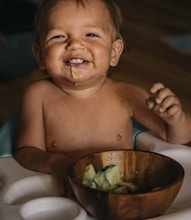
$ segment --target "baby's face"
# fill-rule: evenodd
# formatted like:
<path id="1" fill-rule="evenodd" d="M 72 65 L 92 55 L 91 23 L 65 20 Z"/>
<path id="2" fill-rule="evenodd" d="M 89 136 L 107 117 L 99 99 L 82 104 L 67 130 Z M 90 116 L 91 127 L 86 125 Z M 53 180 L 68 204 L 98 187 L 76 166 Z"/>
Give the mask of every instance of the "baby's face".
<path id="1" fill-rule="evenodd" d="M 40 58 L 41 65 L 41 69 L 45 69 L 50 75 L 54 79 L 59 83 L 65 80 L 80 83 L 89 80 L 95 80 L 95 81 L 107 76 L 107 73 L 109 66 L 116 66 L 123 47 L 122 39 L 116 39 L 116 31 L 108 11 L 105 5 L 100 0 L 93 0 L 85 2 L 85 5 L 78 4 L 74 1 L 66 0 L 68 1 L 60 1 L 49 11 L 44 34 L 42 38 Z M 73 76 L 75 71 L 75 77 Z"/>

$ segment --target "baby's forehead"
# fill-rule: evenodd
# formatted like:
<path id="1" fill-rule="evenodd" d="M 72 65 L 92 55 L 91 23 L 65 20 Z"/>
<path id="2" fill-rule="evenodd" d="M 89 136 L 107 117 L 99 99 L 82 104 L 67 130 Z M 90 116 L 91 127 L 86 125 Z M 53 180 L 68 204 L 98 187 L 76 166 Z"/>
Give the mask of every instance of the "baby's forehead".
<path id="1" fill-rule="evenodd" d="M 92 21 L 100 25 L 109 26 L 115 29 L 113 19 L 112 21 L 112 17 L 109 12 L 109 11 L 106 6 L 103 2 L 102 0 L 83 0 L 84 4 L 79 2 L 75 0 L 62 0 L 57 2 L 54 6 L 50 8 L 44 17 L 45 21 L 45 25 L 50 25 L 56 22 L 57 22 L 57 26 L 59 22 L 60 23 L 60 27 L 63 23 L 65 24 L 69 23 L 70 25 L 70 21 L 76 19 L 77 23 L 80 23 L 81 20 L 83 24 L 85 19 L 87 23 Z M 104 15 L 104 20 L 103 17 L 103 13 Z M 87 2 L 87 4 L 84 3 Z"/>
<path id="2" fill-rule="evenodd" d="M 70 9 L 68 8 L 74 4 L 82 9 L 91 11 L 95 9 L 99 12 L 99 16 L 104 18 L 104 22 L 110 23 L 112 27 L 116 30 L 116 33 L 120 33 L 118 26 L 121 26 L 117 24 L 121 22 L 116 22 L 118 19 L 117 13 L 113 13 L 115 10 L 111 3 L 113 1 L 99 0 L 44 0 L 44 3 L 41 8 L 37 14 L 36 25 L 36 39 L 39 39 L 40 35 L 43 34 L 43 29 L 47 27 L 46 26 L 52 11 L 56 8 L 63 7 L 68 10 Z M 104 14 L 100 14 L 101 12 Z M 68 16 L 72 16 L 72 13 L 71 15 Z"/>
<path id="3" fill-rule="evenodd" d="M 68 10 L 74 5 L 77 7 L 75 8 L 80 8 L 86 10 L 92 10 L 90 11 L 96 10 L 99 12 L 104 11 L 104 14 L 101 15 L 105 17 L 103 18 L 106 19 L 106 13 L 113 21 L 112 14 L 110 8 L 108 8 L 108 4 L 103 0 L 53 0 L 54 4 L 50 4 L 47 8 L 46 5 L 42 11 L 42 14 L 44 10 L 44 16 L 43 15 L 42 19 L 45 18 L 50 15 L 51 11 L 55 8 L 58 7 Z"/>
<path id="4" fill-rule="evenodd" d="M 53 7 L 49 7 L 50 10 L 55 7 L 60 7 L 64 9 L 66 8 L 67 10 L 74 5 L 75 5 L 76 8 L 80 8 L 86 10 L 94 10 L 99 9 L 100 11 L 104 11 L 103 10 L 109 14 L 109 15 L 111 14 L 109 9 L 108 9 L 107 5 L 104 0 L 57 0 L 54 5 L 51 6 Z"/>

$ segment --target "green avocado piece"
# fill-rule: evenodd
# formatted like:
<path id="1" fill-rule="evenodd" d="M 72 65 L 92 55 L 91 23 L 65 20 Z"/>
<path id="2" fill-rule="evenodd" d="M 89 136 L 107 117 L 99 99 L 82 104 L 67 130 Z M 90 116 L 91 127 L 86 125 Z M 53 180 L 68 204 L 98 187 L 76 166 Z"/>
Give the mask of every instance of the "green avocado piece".
<path id="1" fill-rule="evenodd" d="M 103 172 L 104 171 L 98 171 L 94 177 L 94 179 L 93 179 L 96 184 L 98 189 L 102 190 L 102 187 L 105 181 L 105 176 Z"/>
<path id="2" fill-rule="evenodd" d="M 126 182 L 122 181 L 122 176 L 124 176 L 120 173 L 119 168 L 117 165 L 110 165 L 106 167 L 102 170 L 96 172 L 92 164 L 90 164 L 86 166 L 86 169 L 83 178 L 83 184 L 92 188 L 104 191 L 108 191 L 116 193 L 132 193 L 136 192 L 140 190 L 138 186 L 135 184 L 131 182 Z"/>
<path id="3" fill-rule="evenodd" d="M 114 190 L 113 191 L 113 192 L 118 193 L 128 193 L 129 192 L 127 187 L 125 186 L 120 186 Z"/>
<path id="4" fill-rule="evenodd" d="M 86 166 L 85 172 L 83 176 L 83 184 L 86 185 L 90 186 L 91 187 L 93 180 L 93 179 L 96 174 L 96 172 L 92 164 L 90 164 Z"/>
<path id="5" fill-rule="evenodd" d="M 120 182 L 119 185 L 122 186 L 126 186 L 129 192 L 133 193 L 139 191 L 139 187 L 135 184 L 131 182 Z"/>
<path id="6" fill-rule="evenodd" d="M 105 172 L 105 176 L 110 185 L 110 186 L 115 185 L 122 181 L 121 178 L 121 174 L 119 170 L 118 166 L 114 165 L 110 165 L 112 166 L 109 166 L 105 169 L 104 174 Z"/>
<path id="7" fill-rule="evenodd" d="M 120 186 L 117 184 L 113 185 L 108 188 L 108 191 L 113 192 Z"/>

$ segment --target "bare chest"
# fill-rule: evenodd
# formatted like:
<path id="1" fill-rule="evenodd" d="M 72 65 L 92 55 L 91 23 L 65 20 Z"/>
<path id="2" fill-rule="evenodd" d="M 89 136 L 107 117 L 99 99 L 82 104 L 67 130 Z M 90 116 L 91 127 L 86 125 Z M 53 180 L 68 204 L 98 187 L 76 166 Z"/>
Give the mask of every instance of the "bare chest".
<path id="1" fill-rule="evenodd" d="M 132 129 L 130 116 L 127 108 L 126 108 L 116 101 L 112 102 L 102 102 L 94 103 L 96 102 L 68 103 L 58 104 L 55 106 L 49 106 L 49 110 L 45 114 L 45 131 L 46 141 L 47 147 L 49 151 L 57 151 L 66 153 L 74 155 L 74 152 L 80 156 L 88 153 L 110 148 L 123 148 L 132 145 Z"/>

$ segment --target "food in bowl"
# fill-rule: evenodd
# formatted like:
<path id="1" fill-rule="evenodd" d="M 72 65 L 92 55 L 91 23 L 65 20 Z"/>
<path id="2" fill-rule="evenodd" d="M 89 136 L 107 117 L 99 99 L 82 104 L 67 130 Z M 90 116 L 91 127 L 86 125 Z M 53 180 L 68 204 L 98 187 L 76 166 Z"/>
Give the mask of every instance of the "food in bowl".
<path id="1" fill-rule="evenodd" d="M 83 176 L 83 184 L 97 190 L 108 191 L 116 193 L 134 193 L 140 190 L 138 186 L 135 184 L 131 182 L 124 182 L 123 179 L 123 175 L 124 174 L 120 173 L 119 168 L 117 165 L 110 165 L 106 167 L 103 168 L 103 169 L 96 172 L 92 164 L 90 164 L 86 166 L 86 168 L 85 172 Z"/>
<path id="2" fill-rule="evenodd" d="M 166 156 L 151 152 L 135 150 L 110 150 L 112 151 L 107 151 L 90 154 L 82 158 L 70 167 L 68 171 L 68 180 L 75 195 L 80 204 L 93 216 L 98 219 L 110 220 L 121 220 L 144 219 L 159 216 L 170 206 L 179 191 L 183 181 L 184 175 L 183 167 L 176 161 Z M 131 182 L 137 185 L 141 190 L 134 193 L 116 193 L 109 191 L 105 191 L 92 188 L 83 184 L 83 178 L 86 167 L 90 164 L 92 164 L 96 171 L 101 170 L 108 166 L 113 165 L 118 166 L 119 170 L 123 175 L 123 181 L 127 182 Z"/>

